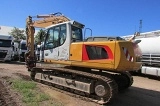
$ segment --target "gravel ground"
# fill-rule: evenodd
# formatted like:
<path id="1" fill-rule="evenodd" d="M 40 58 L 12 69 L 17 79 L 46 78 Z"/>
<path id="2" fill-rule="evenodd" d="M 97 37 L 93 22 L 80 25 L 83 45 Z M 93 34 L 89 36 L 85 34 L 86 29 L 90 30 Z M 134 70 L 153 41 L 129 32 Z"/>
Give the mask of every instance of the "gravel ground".
<path id="1" fill-rule="evenodd" d="M 106 106 L 160 106 L 160 82 L 159 80 L 151 79 L 147 77 L 141 76 L 133 76 L 134 78 L 134 82 L 132 86 L 130 88 L 123 92 L 120 92 L 111 103 Z M 29 72 L 27 70 L 24 65 L 24 63 L 13 62 L 9 63 L 4 63 L 0 62 L 0 89 L 5 89 L 7 90 L 4 90 L 5 93 L 2 93 L 2 90 L 0 90 L 0 103 L 4 103 L 9 101 L 16 105 L 5 105 L 8 106 L 17 106 L 21 105 L 15 102 L 20 102 L 20 96 L 18 95 L 19 94 L 15 95 L 15 92 L 12 92 L 12 90 L 7 89 L 7 86 L 4 82 L 5 82 L 6 77 L 13 78 L 19 78 L 19 75 L 29 76 Z M 92 102 L 89 102 L 81 100 L 77 98 L 74 98 L 70 96 L 59 92 L 54 90 L 50 87 L 46 85 L 38 83 L 37 83 L 39 88 L 50 95 L 53 98 L 65 104 L 65 106 L 99 106 L 99 105 Z M 4 97 L 6 95 L 4 94 L 9 95 L 10 98 L 7 99 L 7 97 L 8 96 Z M 13 96 L 17 96 L 16 97 L 16 100 L 14 99 L 15 97 Z M 4 106 L 2 105 L 0 104 L 0 106 Z"/>

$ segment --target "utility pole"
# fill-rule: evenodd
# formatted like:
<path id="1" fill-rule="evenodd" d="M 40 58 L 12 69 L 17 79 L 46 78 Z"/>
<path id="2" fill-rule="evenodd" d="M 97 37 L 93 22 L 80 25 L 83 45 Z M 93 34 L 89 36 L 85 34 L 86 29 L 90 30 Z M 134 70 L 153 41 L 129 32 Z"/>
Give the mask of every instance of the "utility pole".
<path id="1" fill-rule="evenodd" d="M 142 20 L 140 20 L 139 27 L 139 33 L 141 33 L 142 29 Z"/>

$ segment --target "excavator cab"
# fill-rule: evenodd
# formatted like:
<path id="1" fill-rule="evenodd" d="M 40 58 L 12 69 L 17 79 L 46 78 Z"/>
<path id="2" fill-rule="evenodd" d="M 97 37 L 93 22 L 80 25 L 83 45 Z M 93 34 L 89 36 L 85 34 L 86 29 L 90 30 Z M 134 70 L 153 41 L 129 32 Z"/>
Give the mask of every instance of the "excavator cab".
<path id="1" fill-rule="evenodd" d="M 55 27 L 55 31 L 56 29 L 55 26 L 59 27 L 61 28 L 58 29 L 57 27 L 57 32 L 59 35 L 58 35 L 61 43 L 63 38 L 63 40 L 67 38 L 66 37 L 67 32 L 65 31 L 68 31 L 71 37 L 71 41 L 75 42 L 78 41 L 82 41 L 83 37 L 82 32 L 82 28 L 83 30 L 84 25 L 80 24 L 82 25 L 77 25 L 81 23 L 78 23 L 74 21 L 75 22 L 71 21 L 70 22 L 62 24 L 60 24 L 57 26 L 57 25 L 51 26 L 47 28 L 46 28 L 45 32 L 48 32 L 44 35 L 43 31 L 40 35 L 40 40 L 42 43 L 44 38 L 42 37 L 47 36 L 45 37 L 49 36 L 46 34 L 52 33 L 47 31 L 51 29 L 53 30 Z M 56 32 L 53 32 L 55 33 L 56 33 Z M 68 30 L 69 29 L 71 30 Z"/>
<path id="2" fill-rule="evenodd" d="M 69 59 L 69 53 L 70 43 L 82 41 L 83 38 L 82 33 L 82 29 L 84 26 L 84 25 L 72 20 L 72 21 L 68 18 L 63 15 L 64 14 L 59 13 L 55 13 L 53 14 L 45 15 L 29 16 L 26 21 L 26 27 L 27 41 L 27 45 L 29 49 L 28 53 L 26 53 L 26 64 L 31 64 L 26 66 L 30 68 L 31 70 L 35 65 L 36 64 L 34 55 L 33 50 L 34 52 L 34 45 L 33 47 L 34 41 L 34 36 L 35 28 L 45 28 L 46 30 L 46 34 L 41 34 L 40 39 L 41 44 L 43 41 L 44 48 L 43 53 L 44 51 L 44 60 L 47 59 L 49 59 L 49 61 L 54 60 L 60 60 L 58 59 L 67 60 Z M 33 20 L 33 18 L 38 18 L 37 20 Z M 44 36 L 44 40 L 43 38 L 42 36 Z M 28 60 L 27 58 L 28 56 Z"/>
<path id="3" fill-rule="evenodd" d="M 73 42 L 78 42 L 83 41 L 82 28 L 85 26 L 77 22 L 73 21 L 68 21 L 70 22 L 67 22 L 60 24 L 53 25 L 45 29 L 47 30 L 47 34 L 45 35 L 44 48 L 44 59 L 48 59 L 46 61 L 46 63 L 49 58 L 49 61 L 62 60 L 69 60 L 70 44 Z"/>

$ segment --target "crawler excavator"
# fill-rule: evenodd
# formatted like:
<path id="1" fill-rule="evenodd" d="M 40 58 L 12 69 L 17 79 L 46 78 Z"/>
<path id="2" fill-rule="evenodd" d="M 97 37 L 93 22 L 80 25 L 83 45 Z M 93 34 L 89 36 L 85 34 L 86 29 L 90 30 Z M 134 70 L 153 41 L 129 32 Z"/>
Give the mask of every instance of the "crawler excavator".
<path id="1" fill-rule="evenodd" d="M 56 87 L 61 88 L 61 91 L 65 91 L 69 92 L 74 95 L 78 95 L 77 97 L 81 97 L 95 102 L 99 104 L 105 104 L 111 101 L 118 91 L 123 90 L 131 86 L 133 82 L 133 77 L 127 72 L 129 71 L 138 70 L 142 64 L 138 60 L 134 52 L 133 45 L 131 41 L 127 41 L 122 39 L 110 39 L 103 41 L 94 41 L 96 42 L 84 41 L 83 38 L 82 30 L 84 27 L 84 25 L 76 21 L 70 19 L 60 13 L 53 13 L 55 14 L 42 15 L 32 16 L 34 17 L 28 16 L 26 21 L 26 25 L 27 43 L 28 51 L 25 56 L 26 62 L 27 67 L 30 72 L 30 76 L 32 80 L 38 79 L 44 81 L 50 82 Z M 36 63 L 36 60 L 34 52 L 34 36 L 35 28 L 45 28 L 46 32 L 48 32 L 44 35 L 44 42 L 43 40 L 44 48 L 44 61 L 40 63 Z M 32 19 L 35 18 L 36 20 Z"/>

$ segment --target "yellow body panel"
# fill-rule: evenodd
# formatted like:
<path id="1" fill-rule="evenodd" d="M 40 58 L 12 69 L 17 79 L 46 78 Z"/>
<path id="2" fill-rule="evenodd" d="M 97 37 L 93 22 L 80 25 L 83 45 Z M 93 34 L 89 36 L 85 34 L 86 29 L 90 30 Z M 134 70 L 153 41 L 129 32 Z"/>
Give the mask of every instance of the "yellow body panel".
<path id="1" fill-rule="evenodd" d="M 71 44 L 70 53 L 71 54 L 70 57 L 70 61 L 72 61 L 72 65 L 75 66 L 83 67 L 94 68 L 98 68 L 98 69 L 103 68 L 112 69 L 113 71 L 114 67 L 114 59 L 109 59 L 93 60 L 84 60 L 83 62 L 82 57 L 82 51 L 83 45 L 95 45 L 99 44 L 97 45 L 102 46 L 106 45 L 106 42 L 81 42 L 81 43 L 79 42 L 77 43 L 73 43 Z M 114 51 L 115 45 L 116 44 L 112 42 L 108 42 L 107 45 L 111 50 L 112 51 Z"/>
<path id="2" fill-rule="evenodd" d="M 128 41 L 129 42 L 117 42 L 116 45 L 115 53 L 117 54 L 121 54 L 119 55 L 115 55 L 115 69 L 120 71 L 124 70 L 129 71 L 139 70 L 141 66 L 141 63 L 140 62 L 136 62 L 136 57 L 134 53 L 133 46 L 133 44 L 132 43 Z M 127 61 L 126 57 L 122 48 L 120 47 L 124 47 L 127 48 L 130 55 L 131 56 L 133 57 L 133 62 L 129 61 Z"/>
<path id="3" fill-rule="evenodd" d="M 65 65 L 71 65 L 71 61 L 59 60 L 48 59 L 44 59 L 44 62 L 47 63 L 52 63 Z"/>
<path id="4" fill-rule="evenodd" d="M 65 61 L 61 60 L 55 61 L 57 60 L 50 60 L 50 62 L 58 64 L 62 64 L 66 65 L 75 66 L 91 68 L 96 69 L 100 69 L 114 71 L 131 71 L 138 70 L 140 68 L 141 64 L 136 62 L 136 58 L 134 52 L 132 43 L 128 41 L 105 41 L 103 42 L 82 42 L 72 43 L 70 47 L 70 56 L 69 60 Z M 106 59 L 88 60 L 83 60 L 83 45 L 88 45 L 103 46 L 107 46 L 111 50 L 113 57 L 112 59 Z M 133 61 L 132 62 L 127 60 L 124 52 L 122 48 L 122 47 L 127 48 L 129 54 L 133 57 Z M 49 62 L 49 60 L 44 60 L 47 62 Z"/>
<path id="5" fill-rule="evenodd" d="M 73 43 L 72 45 L 71 43 L 70 50 L 70 56 L 69 60 L 74 61 L 82 61 L 82 43 Z"/>

